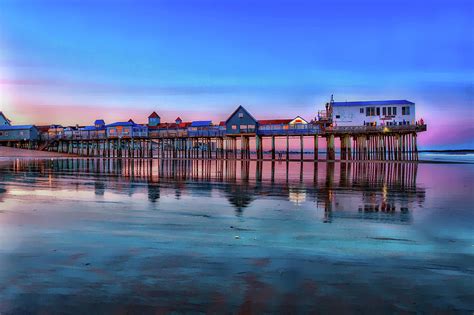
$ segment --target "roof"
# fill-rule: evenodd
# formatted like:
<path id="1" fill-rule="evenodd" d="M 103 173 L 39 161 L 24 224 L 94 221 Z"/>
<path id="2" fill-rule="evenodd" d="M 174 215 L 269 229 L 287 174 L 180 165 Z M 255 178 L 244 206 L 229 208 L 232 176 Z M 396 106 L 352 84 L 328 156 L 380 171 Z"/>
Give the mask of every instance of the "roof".
<path id="1" fill-rule="evenodd" d="M 42 125 L 40 126 L 36 126 L 39 131 L 42 132 L 49 132 L 47 131 L 51 128 L 50 127 L 49 125 Z"/>
<path id="2" fill-rule="evenodd" d="M 292 119 L 290 123 L 294 123 L 294 121 L 299 120 L 300 120 L 304 123 L 306 124 L 309 122 L 303 118 L 302 117 L 298 115 L 299 116 L 297 116 L 293 119 Z"/>
<path id="3" fill-rule="evenodd" d="M 221 121 L 219 124 L 219 126 L 225 126 L 226 121 L 225 123 L 225 121 Z"/>
<path id="4" fill-rule="evenodd" d="M 101 129 L 103 130 L 104 128 L 97 128 L 94 126 L 86 126 L 80 129 L 83 131 L 90 131 L 101 130 Z"/>
<path id="5" fill-rule="evenodd" d="M 332 106 L 367 106 L 372 105 L 376 106 L 381 105 L 414 105 L 414 103 L 406 100 L 382 100 L 378 101 L 362 101 L 342 102 L 331 102 Z"/>
<path id="6" fill-rule="evenodd" d="M 151 114 L 150 114 L 148 118 L 160 118 L 160 117 L 155 111 Z"/>
<path id="7" fill-rule="evenodd" d="M 125 126 L 132 126 L 136 125 L 132 122 L 129 121 L 125 122 L 116 122 L 105 126 L 108 127 Z"/>
<path id="8" fill-rule="evenodd" d="M 258 121 L 241 105 L 239 105 L 237 109 L 231 114 L 225 122 L 227 125 L 227 123 L 229 120 L 231 118 L 241 109 L 248 115 L 256 122 Z"/>
<path id="9" fill-rule="evenodd" d="M 0 130 L 28 130 L 33 128 L 37 128 L 33 125 L 16 125 L 12 126 L 8 125 L 1 125 L 0 128 Z"/>
<path id="10" fill-rule="evenodd" d="M 180 122 L 182 123 L 178 124 L 178 127 L 181 128 L 186 128 L 190 126 L 191 126 L 192 123 L 190 122 Z"/>
<path id="11" fill-rule="evenodd" d="M 11 123 L 11 120 L 8 119 L 5 115 L 6 114 L 2 114 L 4 113 L 0 111 L 0 115 L 3 116 L 4 119 L 9 123 Z"/>
<path id="12" fill-rule="evenodd" d="M 194 121 L 191 123 L 191 127 L 203 127 L 210 126 L 212 125 L 212 121 Z"/>
<path id="13" fill-rule="evenodd" d="M 174 120 L 177 121 L 182 121 L 182 120 L 179 116 Z"/>
<path id="14" fill-rule="evenodd" d="M 94 125 L 105 125 L 105 121 L 102 119 L 97 119 L 99 120 L 95 120 Z"/>
<path id="15" fill-rule="evenodd" d="M 294 119 L 275 119 L 271 120 L 260 120 L 258 121 L 259 125 L 266 125 L 283 124 L 288 124 Z"/>

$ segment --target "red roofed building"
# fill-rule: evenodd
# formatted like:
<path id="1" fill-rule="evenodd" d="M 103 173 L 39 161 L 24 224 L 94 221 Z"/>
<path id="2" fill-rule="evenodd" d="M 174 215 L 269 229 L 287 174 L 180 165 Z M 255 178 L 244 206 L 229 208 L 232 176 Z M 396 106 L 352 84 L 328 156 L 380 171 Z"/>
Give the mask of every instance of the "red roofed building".
<path id="1" fill-rule="evenodd" d="M 160 124 L 160 116 L 154 111 L 148 118 L 148 126 L 156 127 L 156 126 Z"/>

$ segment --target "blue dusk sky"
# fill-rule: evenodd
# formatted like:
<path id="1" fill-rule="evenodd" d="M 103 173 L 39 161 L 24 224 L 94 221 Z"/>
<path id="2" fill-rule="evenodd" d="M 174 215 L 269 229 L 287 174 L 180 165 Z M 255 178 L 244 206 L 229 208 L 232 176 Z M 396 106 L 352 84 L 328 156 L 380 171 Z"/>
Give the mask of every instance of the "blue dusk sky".
<path id="1" fill-rule="evenodd" d="M 59 124 L 89 124 L 99 117 L 109 122 L 132 118 L 138 122 L 146 122 L 146 117 L 155 109 L 165 121 L 173 121 L 178 115 L 185 120 L 211 119 L 215 121 L 225 120 L 237 105 L 243 105 L 257 118 L 291 118 L 299 114 L 310 121 L 334 93 L 335 101 L 356 100 L 407 99 L 417 104 L 417 117 L 427 121 L 429 131 L 420 136 L 420 147 L 425 148 L 474 148 L 474 106 L 473 102 L 474 54 L 474 1 L 407 1 L 397 0 L 339 1 L 231 1 L 180 1 L 94 1 L 0 0 L 0 110 L 16 123 Z"/>

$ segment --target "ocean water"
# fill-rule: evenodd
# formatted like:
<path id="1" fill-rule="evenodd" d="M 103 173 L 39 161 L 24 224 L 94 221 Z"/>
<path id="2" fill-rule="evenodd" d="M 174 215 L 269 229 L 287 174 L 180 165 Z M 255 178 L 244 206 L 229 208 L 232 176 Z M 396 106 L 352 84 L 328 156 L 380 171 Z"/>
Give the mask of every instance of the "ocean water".
<path id="1" fill-rule="evenodd" d="M 13 160 L 0 161 L 0 313 L 182 313 L 327 313 L 402 313 L 411 312 L 472 314 L 474 307 L 474 164 L 356 162 L 348 163 L 213 161 L 194 160 L 188 161 L 75 159 Z"/>

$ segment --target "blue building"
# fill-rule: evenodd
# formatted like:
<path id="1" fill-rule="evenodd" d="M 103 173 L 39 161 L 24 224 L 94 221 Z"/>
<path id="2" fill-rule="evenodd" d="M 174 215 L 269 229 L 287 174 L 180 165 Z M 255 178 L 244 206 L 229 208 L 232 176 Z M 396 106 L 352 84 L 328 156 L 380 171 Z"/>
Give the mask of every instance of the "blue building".
<path id="1" fill-rule="evenodd" d="M 230 116 L 225 122 L 226 128 L 226 133 L 229 135 L 238 135 L 255 134 L 258 126 L 258 122 L 243 106 L 239 106 Z"/>
<path id="2" fill-rule="evenodd" d="M 127 122 L 118 122 L 106 125 L 106 133 L 108 138 L 123 138 L 146 137 L 148 134 L 148 128 L 145 126 L 137 124 L 131 120 Z"/>
<path id="3" fill-rule="evenodd" d="M 3 114 L 4 113 L 0 111 L 0 126 L 11 125 L 11 121 Z"/>
<path id="4" fill-rule="evenodd" d="M 192 137 L 207 136 L 223 136 L 224 134 L 225 133 L 220 130 L 219 126 L 214 126 L 211 121 L 193 121 L 188 128 L 188 136 Z"/>
<path id="5" fill-rule="evenodd" d="M 0 125 L 0 142 L 17 141 L 34 141 L 39 140 L 39 130 L 33 125 L 19 125 L 15 126 L 7 125 Z"/>
<path id="6" fill-rule="evenodd" d="M 94 127 L 97 129 L 105 129 L 105 121 L 103 119 L 99 119 L 94 122 Z"/>
<path id="7" fill-rule="evenodd" d="M 159 121 L 161 120 L 159 115 L 155 112 L 153 112 L 148 118 L 148 125 L 154 127 L 158 126 L 161 122 Z"/>

